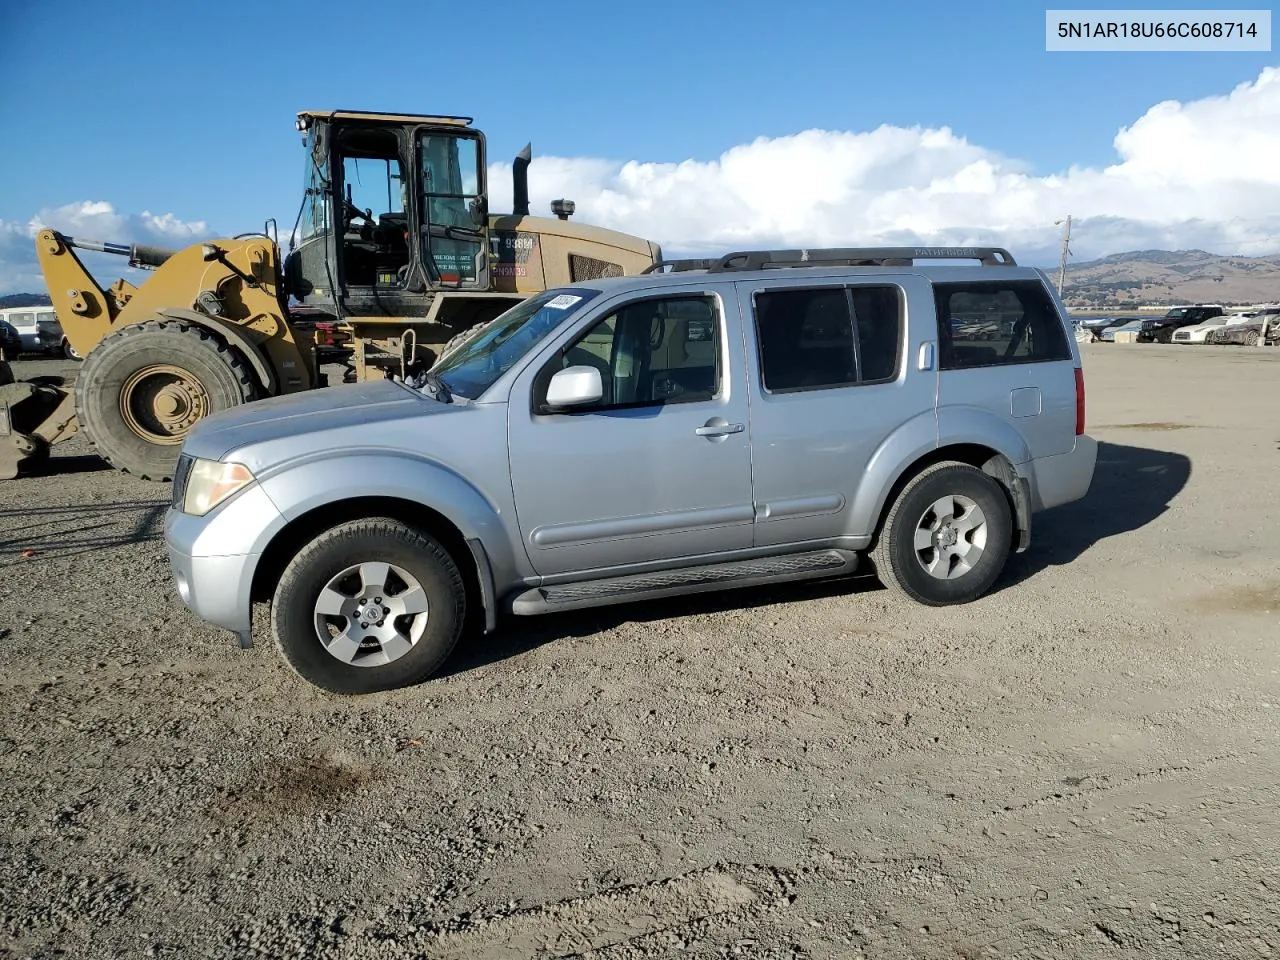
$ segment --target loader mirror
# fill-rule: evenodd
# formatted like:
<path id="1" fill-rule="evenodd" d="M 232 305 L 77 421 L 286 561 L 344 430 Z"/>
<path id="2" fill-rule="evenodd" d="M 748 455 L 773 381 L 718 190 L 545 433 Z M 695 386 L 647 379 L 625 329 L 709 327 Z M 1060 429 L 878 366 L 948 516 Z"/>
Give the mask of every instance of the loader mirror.
<path id="1" fill-rule="evenodd" d="M 488 221 L 487 200 L 485 195 L 481 194 L 472 199 L 468 205 L 469 212 L 474 224 L 478 227 L 484 227 Z"/>
<path id="2" fill-rule="evenodd" d="M 207 262 L 219 259 L 220 252 L 217 246 L 211 243 L 205 243 L 201 245 L 202 259 Z"/>

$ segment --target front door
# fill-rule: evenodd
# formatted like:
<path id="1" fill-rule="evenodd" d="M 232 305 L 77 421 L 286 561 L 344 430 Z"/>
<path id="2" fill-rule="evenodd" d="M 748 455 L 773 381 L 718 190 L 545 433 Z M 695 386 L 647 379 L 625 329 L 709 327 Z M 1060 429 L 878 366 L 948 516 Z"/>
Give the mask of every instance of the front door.
<path id="1" fill-rule="evenodd" d="M 509 450 L 517 519 L 531 563 L 538 574 L 548 576 L 607 570 L 652 561 L 693 560 L 751 546 L 753 514 L 747 401 L 736 306 L 710 294 L 692 293 L 628 301 L 596 313 L 574 337 L 524 374 L 514 385 L 509 408 Z M 583 364 L 598 368 L 604 388 L 602 400 L 586 409 L 555 413 L 539 407 L 553 371 Z"/>

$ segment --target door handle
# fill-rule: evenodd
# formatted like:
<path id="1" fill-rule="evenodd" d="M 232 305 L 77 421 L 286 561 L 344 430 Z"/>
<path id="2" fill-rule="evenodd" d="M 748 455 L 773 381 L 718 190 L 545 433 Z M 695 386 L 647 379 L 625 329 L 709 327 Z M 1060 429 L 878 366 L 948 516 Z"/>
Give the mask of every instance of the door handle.
<path id="1" fill-rule="evenodd" d="M 730 423 L 718 417 L 710 420 L 703 426 L 696 428 L 695 432 L 698 436 L 709 437 L 721 437 L 745 431 L 745 425 L 740 423 Z"/>

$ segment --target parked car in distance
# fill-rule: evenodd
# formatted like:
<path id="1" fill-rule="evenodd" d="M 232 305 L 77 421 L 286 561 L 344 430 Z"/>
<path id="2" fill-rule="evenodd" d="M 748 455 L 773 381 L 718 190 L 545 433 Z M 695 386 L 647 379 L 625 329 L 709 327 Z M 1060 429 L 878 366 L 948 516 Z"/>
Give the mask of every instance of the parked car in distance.
<path id="1" fill-rule="evenodd" d="M 1079 349 L 1050 280 L 997 247 L 738 252 L 704 267 L 583 282 L 537 294 L 507 311 L 418 377 L 346 385 L 259 401 L 201 419 L 184 441 L 164 531 L 177 594 L 197 615 L 250 641 L 251 605 L 269 601 L 274 642 L 295 672 L 322 689 L 355 694 L 417 683 L 439 670 L 471 621 L 492 631 L 499 616 L 526 616 L 697 592 L 850 574 L 866 561 L 883 583 L 923 605 L 974 601 L 991 589 L 1011 554 L 1030 546 L 1033 513 L 1084 497 L 1091 484 L 1098 447 L 1085 431 L 1085 396 Z M 981 266 L 918 264 L 916 260 L 978 259 Z"/>
<path id="2" fill-rule="evenodd" d="M 1189 344 L 1208 343 L 1214 331 L 1226 326 L 1247 322 L 1257 314 L 1250 312 L 1248 313 L 1237 313 L 1223 314 L 1197 324 L 1180 328 L 1174 331 L 1173 337 L 1171 342 Z"/>
<path id="3" fill-rule="evenodd" d="M 16 328 L 6 320 L 0 317 L 0 360 L 14 360 L 22 351 L 22 345 L 20 336 Z"/>
<path id="4" fill-rule="evenodd" d="M 1137 334 L 1138 342 L 1143 342 L 1143 334 L 1150 326 L 1156 322 L 1155 318 L 1134 318 L 1125 322 L 1104 328 L 1098 336 L 1098 340 L 1104 342 L 1115 342 L 1117 333 L 1121 332 Z"/>
<path id="5" fill-rule="evenodd" d="M 1209 342 L 1215 344 L 1233 344 L 1251 346 L 1256 346 L 1261 338 L 1262 322 L 1265 317 L 1268 323 L 1267 342 L 1271 343 L 1280 339 L 1280 308 L 1267 308 L 1256 312 L 1245 322 L 1228 324 L 1211 331 Z"/>
<path id="6" fill-rule="evenodd" d="M 1098 341 L 1105 330 L 1128 323 L 1141 318 L 1127 317 L 1109 317 L 1086 318 L 1080 322 L 1080 328 L 1090 334 L 1094 342 Z"/>
<path id="7" fill-rule="evenodd" d="M 80 359 L 70 345 L 54 310 L 47 306 L 28 307 L 0 309 L 0 320 L 6 321 L 16 329 L 21 340 L 23 353 L 58 354 L 69 358 Z"/>
<path id="8" fill-rule="evenodd" d="M 1172 308 L 1162 317 L 1155 320 L 1139 334 L 1139 342 L 1148 342 L 1171 343 L 1175 331 L 1183 327 L 1196 325 L 1221 315 L 1226 312 L 1220 304 L 1200 304 L 1189 306 L 1181 306 Z"/>

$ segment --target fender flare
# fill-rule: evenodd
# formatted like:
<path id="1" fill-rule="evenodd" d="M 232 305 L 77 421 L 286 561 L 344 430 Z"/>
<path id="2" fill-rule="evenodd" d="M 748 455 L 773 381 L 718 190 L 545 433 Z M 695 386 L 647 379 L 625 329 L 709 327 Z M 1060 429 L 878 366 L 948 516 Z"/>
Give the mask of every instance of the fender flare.
<path id="1" fill-rule="evenodd" d="M 1029 482 L 1017 466 L 1030 461 L 1030 454 L 1023 439 L 1013 427 L 999 417 L 977 407 L 957 407 L 924 413 L 903 424 L 881 443 L 872 456 L 855 498 L 853 513 L 855 524 L 872 536 L 888 504 L 889 494 L 918 463 L 946 448 L 960 446 L 981 447 L 992 451 L 993 456 L 978 466 L 1004 486 L 1010 496 L 1019 532 L 1019 551 L 1025 549 L 1030 540 L 1031 515 Z"/>
<path id="2" fill-rule="evenodd" d="M 163 308 L 156 311 L 157 315 L 171 319 L 186 321 L 202 327 L 226 340 L 228 344 L 241 352 L 253 369 L 261 387 L 269 397 L 278 393 L 279 385 L 275 372 L 261 351 L 249 338 L 239 326 L 194 310 L 179 308 Z"/>
<path id="3" fill-rule="evenodd" d="M 346 501 L 379 498 L 397 500 L 427 508 L 452 526 L 466 544 L 469 555 L 454 557 L 458 563 L 471 562 L 478 577 L 487 630 L 492 630 L 500 593 L 524 577 L 522 559 L 515 551 L 520 543 L 518 533 L 514 543 L 503 519 L 510 513 L 445 464 L 427 458 L 407 456 L 378 447 L 349 449 L 338 455 L 318 455 L 268 468 L 259 478 L 260 487 L 282 516 L 281 527 L 264 532 L 252 549 L 262 555 L 290 523 Z"/>

